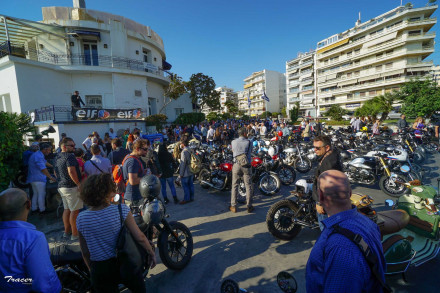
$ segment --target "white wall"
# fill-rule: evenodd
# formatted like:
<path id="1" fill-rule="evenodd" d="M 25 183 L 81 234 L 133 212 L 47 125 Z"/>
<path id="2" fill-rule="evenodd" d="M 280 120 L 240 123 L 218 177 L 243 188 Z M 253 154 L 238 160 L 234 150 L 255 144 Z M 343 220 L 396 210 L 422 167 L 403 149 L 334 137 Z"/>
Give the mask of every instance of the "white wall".
<path id="1" fill-rule="evenodd" d="M 128 108 L 141 108 L 145 111 L 147 111 L 147 97 L 150 95 L 147 91 L 147 81 L 145 77 L 140 76 L 136 76 L 124 74 L 119 74 L 113 73 L 113 92 L 115 99 L 115 107 Z M 142 92 L 142 96 L 138 97 L 135 96 L 135 90 L 139 90 Z"/>
<path id="2" fill-rule="evenodd" d="M 21 108 L 18 91 L 15 66 L 11 62 L 7 61 L 7 56 L 0 61 L 0 96 L 5 95 L 9 95 L 11 102 L 12 113 L 13 112 L 21 113 Z"/>
<path id="3" fill-rule="evenodd" d="M 165 109 L 164 113 L 168 118 L 167 122 L 174 122 L 177 118 L 176 113 L 176 109 L 179 108 L 184 108 L 183 113 L 189 113 L 193 112 L 191 100 L 189 92 L 180 96 L 177 100 L 173 100 L 170 104 L 169 103 Z"/>

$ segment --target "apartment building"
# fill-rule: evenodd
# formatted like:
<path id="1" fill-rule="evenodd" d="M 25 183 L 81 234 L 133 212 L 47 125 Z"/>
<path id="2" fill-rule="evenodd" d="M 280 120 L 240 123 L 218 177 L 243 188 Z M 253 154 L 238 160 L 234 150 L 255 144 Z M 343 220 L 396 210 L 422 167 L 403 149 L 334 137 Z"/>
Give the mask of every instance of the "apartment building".
<path id="1" fill-rule="evenodd" d="M 232 88 L 229 88 L 225 86 L 221 87 L 219 87 L 215 89 L 216 91 L 220 92 L 220 97 L 221 113 L 226 113 L 229 111 L 228 110 L 225 104 L 228 101 L 232 101 L 237 107 L 238 103 L 237 94 Z"/>
<path id="2" fill-rule="evenodd" d="M 257 116 L 262 114 L 266 111 L 279 113 L 286 104 L 285 85 L 285 74 L 278 72 L 264 69 L 264 70 L 256 72 L 244 79 L 244 94 L 240 93 L 239 105 L 239 109 L 245 112 L 251 116 Z M 263 99 L 264 92 L 269 100 L 269 101 Z M 249 96 L 250 102 L 250 106 L 249 108 L 247 100 Z"/>
<path id="3" fill-rule="evenodd" d="M 318 111 L 321 115 L 333 104 L 337 104 L 349 110 L 353 110 L 361 106 L 365 101 L 374 97 L 399 88 L 404 83 L 414 78 L 422 78 L 429 77 L 433 62 L 425 59 L 434 52 L 434 45 L 435 33 L 429 30 L 438 22 L 432 15 L 438 6 L 434 5 L 418 8 L 408 5 L 398 7 L 361 24 L 359 19 L 354 27 L 344 32 L 332 36 L 322 41 L 317 44 L 315 68 Z"/>
<path id="4" fill-rule="evenodd" d="M 433 65 L 431 69 L 431 73 L 433 81 L 439 86 L 440 86 L 440 66 L 438 65 Z"/>
<path id="5" fill-rule="evenodd" d="M 300 116 L 315 116 L 316 114 L 315 99 L 316 101 L 314 82 L 314 64 L 315 50 L 304 53 L 298 53 L 296 58 L 286 62 L 286 79 L 287 113 L 294 107 L 296 102 L 300 102 Z"/>

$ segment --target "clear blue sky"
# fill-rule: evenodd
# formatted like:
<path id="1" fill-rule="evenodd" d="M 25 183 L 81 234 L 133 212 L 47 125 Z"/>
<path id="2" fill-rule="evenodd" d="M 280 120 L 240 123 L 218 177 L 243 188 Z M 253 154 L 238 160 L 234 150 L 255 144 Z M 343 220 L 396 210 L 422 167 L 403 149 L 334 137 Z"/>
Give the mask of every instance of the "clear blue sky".
<path id="1" fill-rule="evenodd" d="M 243 79 L 253 72 L 265 69 L 285 72 L 285 62 L 296 57 L 297 52 L 304 52 L 316 47 L 317 42 L 353 27 L 360 11 L 363 22 L 401 5 L 399 0 L 248 0 L 86 0 L 86 8 L 118 14 L 149 26 L 163 38 L 168 62 L 173 65 L 172 71 L 187 80 L 194 73 L 201 72 L 213 77 L 218 86 L 226 85 L 236 90 L 243 90 Z M 1 0 L 0 14 L 38 21 L 42 19 L 41 7 L 50 6 L 72 6 L 73 0 Z M 412 0 L 414 7 L 424 6 L 429 0 Z M 428 58 L 439 64 L 439 53 L 435 52 Z M 436 32 L 437 24 L 432 30 Z M 435 11 L 434 18 L 439 13 Z"/>

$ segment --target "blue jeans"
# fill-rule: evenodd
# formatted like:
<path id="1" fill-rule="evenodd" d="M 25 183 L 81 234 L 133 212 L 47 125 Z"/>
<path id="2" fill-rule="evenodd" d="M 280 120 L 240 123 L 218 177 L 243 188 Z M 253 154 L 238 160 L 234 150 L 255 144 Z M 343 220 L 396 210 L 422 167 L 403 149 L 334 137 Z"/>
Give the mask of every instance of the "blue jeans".
<path id="1" fill-rule="evenodd" d="M 181 181 L 182 187 L 184 191 L 184 199 L 185 201 L 189 201 L 194 199 L 194 187 L 193 180 L 194 176 L 192 174 L 191 176 L 183 177 L 182 176 Z"/>
<path id="2" fill-rule="evenodd" d="M 165 178 L 161 177 L 160 178 L 161 186 L 161 190 L 163 198 L 163 199 L 167 199 L 166 185 L 168 182 L 168 185 L 171 191 L 172 196 L 175 197 L 176 197 L 176 191 L 174 183 L 174 177 Z"/>

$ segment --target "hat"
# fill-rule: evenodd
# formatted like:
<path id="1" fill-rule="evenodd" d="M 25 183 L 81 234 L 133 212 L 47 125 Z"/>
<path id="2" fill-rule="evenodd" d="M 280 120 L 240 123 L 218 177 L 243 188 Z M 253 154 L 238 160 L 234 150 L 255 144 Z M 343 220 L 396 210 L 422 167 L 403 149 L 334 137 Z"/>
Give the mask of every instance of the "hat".
<path id="1" fill-rule="evenodd" d="M 31 150 L 36 151 L 40 149 L 39 143 L 37 142 L 33 142 L 30 147 Z"/>

